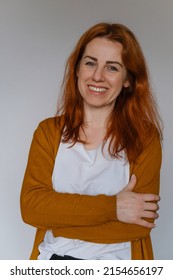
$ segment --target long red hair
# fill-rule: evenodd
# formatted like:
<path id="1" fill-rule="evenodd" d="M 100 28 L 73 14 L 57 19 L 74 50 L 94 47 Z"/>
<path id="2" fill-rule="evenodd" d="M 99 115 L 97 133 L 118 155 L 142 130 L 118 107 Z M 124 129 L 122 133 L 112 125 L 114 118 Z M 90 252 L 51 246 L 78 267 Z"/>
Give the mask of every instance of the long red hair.
<path id="1" fill-rule="evenodd" d="M 144 56 L 141 48 L 134 34 L 125 26 L 121 24 L 99 23 L 92 27 L 83 34 L 70 56 L 67 62 L 62 87 L 62 103 L 57 114 L 61 111 L 64 117 L 63 136 L 63 141 L 74 144 L 77 142 L 83 142 L 80 138 L 79 132 L 84 124 L 84 118 L 83 101 L 77 86 L 77 70 L 87 44 L 96 37 L 103 37 L 113 41 L 117 41 L 121 43 L 123 47 L 122 54 L 122 60 L 127 72 L 128 78 L 130 82 L 130 86 L 127 88 L 123 88 L 116 101 L 114 109 L 109 119 L 105 140 L 110 139 L 109 152 L 113 158 L 117 156 L 121 150 L 125 150 L 129 161 L 134 161 L 143 150 L 148 142 L 157 134 L 162 140 L 162 135 L 161 122 L 155 101 L 150 88 L 148 72 Z"/>

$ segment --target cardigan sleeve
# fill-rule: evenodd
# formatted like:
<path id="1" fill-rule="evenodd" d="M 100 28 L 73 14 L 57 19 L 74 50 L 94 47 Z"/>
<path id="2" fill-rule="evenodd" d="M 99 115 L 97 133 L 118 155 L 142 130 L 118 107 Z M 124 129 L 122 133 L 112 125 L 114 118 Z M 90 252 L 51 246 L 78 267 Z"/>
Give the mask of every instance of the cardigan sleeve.
<path id="1" fill-rule="evenodd" d="M 60 140 L 60 129 L 55 124 L 54 117 L 41 123 L 35 131 L 31 145 L 26 169 L 22 187 L 20 200 L 21 204 L 21 212 L 23 221 L 37 228 L 52 229 L 59 227 L 96 225 L 105 223 L 116 219 L 115 212 L 116 214 L 116 196 L 110 196 L 102 195 L 92 196 L 75 194 L 59 193 L 54 191 L 52 185 L 52 176 L 55 158 L 57 150 L 55 148 Z"/>
<path id="2" fill-rule="evenodd" d="M 55 230 L 53 232 L 55 237 L 56 236 L 60 235 L 64 237 L 81 239 L 87 241 L 101 243 L 115 243 L 136 240 L 148 236 L 151 230 L 151 229 L 137 225 L 125 223 L 115 220 L 117 221 L 112 221 L 99 225 L 92 226 L 88 227 L 73 227 L 68 231 L 63 229 Z M 147 147 L 139 157 L 134 165 L 131 166 L 131 174 L 135 174 L 137 177 L 137 183 L 135 186 L 134 191 L 140 193 L 148 193 L 159 194 L 160 182 L 160 172 L 162 156 L 162 151 L 160 141 L 157 137 Z M 152 221 L 154 219 L 146 219 Z"/>
<path id="3" fill-rule="evenodd" d="M 40 124 L 34 134 L 29 155 L 21 193 L 21 209 L 23 220 L 27 223 L 38 228 L 49 229 L 53 229 L 54 236 L 62 236 L 70 238 L 76 238 L 96 242 L 110 243 L 115 242 L 120 242 L 137 239 L 149 235 L 150 229 L 136 225 L 123 223 L 116 220 L 116 196 L 104 196 L 106 195 L 91 196 L 75 194 L 65 194 L 55 192 L 52 187 L 52 174 L 57 150 L 55 147 L 60 139 L 60 133 L 58 128 L 53 125 L 53 121 L 47 120 Z M 136 185 L 134 191 L 141 193 L 159 193 L 159 180 L 161 161 L 161 147 L 159 139 L 155 139 L 144 151 L 137 160 L 135 164 L 131 165 L 131 174 L 134 173 L 138 180 Z"/>

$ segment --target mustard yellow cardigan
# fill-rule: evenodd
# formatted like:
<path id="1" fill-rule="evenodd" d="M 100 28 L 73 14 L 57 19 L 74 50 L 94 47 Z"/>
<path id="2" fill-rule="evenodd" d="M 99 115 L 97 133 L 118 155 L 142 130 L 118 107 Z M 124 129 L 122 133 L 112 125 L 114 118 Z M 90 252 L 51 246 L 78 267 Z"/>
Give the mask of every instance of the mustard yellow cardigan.
<path id="1" fill-rule="evenodd" d="M 150 236 L 150 229 L 137 225 L 124 223 L 117 220 L 116 215 L 116 195 L 112 196 L 101 195 L 93 196 L 76 194 L 60 193 L 54 191 L 52 187 L 52 174 L 55 160 L 61 136 L 60 129 L 63 121 L 61 117 L 54 117 L 43 121 L 39 125 L 34 134 L 29 154 L 28 161 L 21 191 L 21 210 L 23 221 L 37 228 L 34 245 L 30 259 L 37 259 L 39 253 L 38 246 L 43 240 L 46 231 L 51 229 L 56 237 L 60 236 L 68 238 L 85 240 L 86 241 L 100 243 L 115 243 L 131 241 L 132 255 L 132 259 L 144 260 L 153 259 L 153 254 Z M 134 190 L 135 192 L 144 193 L 159 193 L 159 188 L 161 160 L 161 146 L 160 141 L 157 137 L 152 142 L 137 159 L 136 163 L 130 165 L 130 173 L 136 175 L 138 180 Z M 74 168 L 73 163 L 71 168 Z"/>

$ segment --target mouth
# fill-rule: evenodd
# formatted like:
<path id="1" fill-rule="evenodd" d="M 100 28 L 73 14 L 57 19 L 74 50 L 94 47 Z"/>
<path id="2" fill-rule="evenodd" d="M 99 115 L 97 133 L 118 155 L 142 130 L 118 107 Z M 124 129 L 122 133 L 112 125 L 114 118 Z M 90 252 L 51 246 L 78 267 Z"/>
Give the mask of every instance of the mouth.
<path id="1" fill-rule="evenodd" d="M 96 87 L 91 85 L 87 86 L 89 87 L 90 91 L 92 91 L 92 93 L 96 94 L 96 95 L 104 93 L 107 91 L 107 88 L 103 87 Z"/>

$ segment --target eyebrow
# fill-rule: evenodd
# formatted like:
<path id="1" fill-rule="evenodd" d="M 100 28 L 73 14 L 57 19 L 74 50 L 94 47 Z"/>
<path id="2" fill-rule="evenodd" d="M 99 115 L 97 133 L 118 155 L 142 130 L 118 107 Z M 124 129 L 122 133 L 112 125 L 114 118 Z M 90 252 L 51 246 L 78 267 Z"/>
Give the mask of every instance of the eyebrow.
<path id="1" fill-rule="evenodd" d="M 123 67 L 123 66 L 120 62 L 116 61 L 106 61 L 106 64 L 118 64 L 122 69 Z M 88 55 L 84 57 L 84 59 L 89 58 L 95 61 L 97 61 L 97 58 L 90 56 L 88 56 Z"/>

